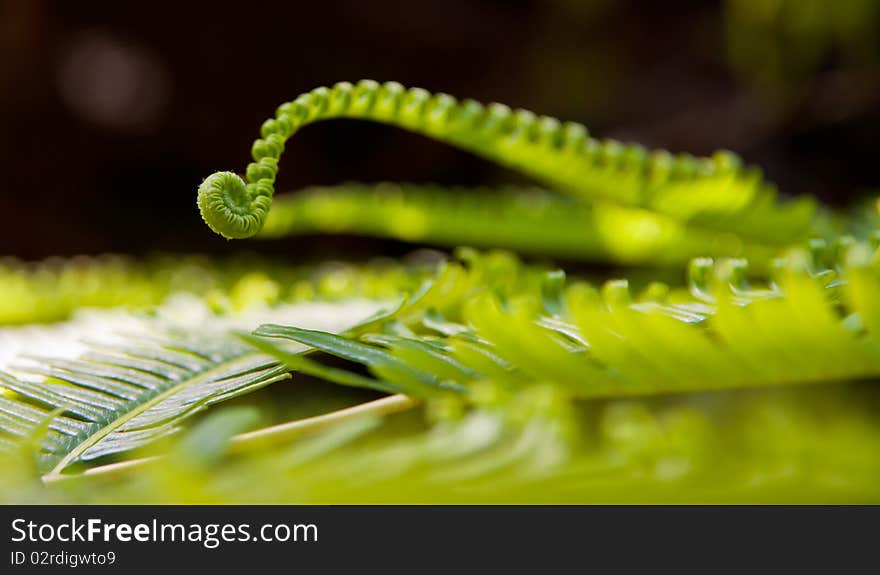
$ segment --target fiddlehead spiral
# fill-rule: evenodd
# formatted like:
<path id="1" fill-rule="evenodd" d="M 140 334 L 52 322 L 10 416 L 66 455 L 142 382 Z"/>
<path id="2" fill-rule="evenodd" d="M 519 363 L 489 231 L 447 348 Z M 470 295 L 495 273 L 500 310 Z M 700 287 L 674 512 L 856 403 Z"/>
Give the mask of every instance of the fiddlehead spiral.
<path id="1" fill-rule="evenodd" d="M 217 233 L 228 239 L 247 238 L 258 232 L 262 227 L 271 204 L 272 185 L 260 182 L 247 184 L 237 175 L 231 172 L 216 172 L 204 180 L 198 190 L 198 205 L 204 221 Z"/>
<path id="2" fill-rule="evenodd" d="M 459 101 L 445 93 L 432 94 L 420 88 L 406 89 L 398 83 L 364 80 L 355 85 L 342 81 L 331 88 L 319 87 L 277 108 L 275 117 L 263 123 L 260 137 L 252 146 L 253 162 L 247 166 L 245 181 L 226 171 L 210 175 L 199 188 L 199 207 L 207 224 L 226 238 L 252 237 L 263 225 L 270 205 L 280 158 L 286 141 L 301 127 L 325 119 L 345 117 L 363 119 L 397 126 L 453 145 L 533 177 L 559 191 L 585 200 L 601 200 L 621 205 L 649 209 L 681 220 L 692 221 L 774 242 L 806 232 L 814 209 L 809 200 L 778 207 L 773 188 L 764 183 L 757 169 L 744 167 L 742 161 L 730 152 L 719 152 L 710 158 L 697 158 L 687 154 L 674 155 L 664 151 L 649 151 L 638 145 L 591 138 L 585 126 L 495 104 L 484 105 L 472 100 Z M 774 217 L 773 225 L 767 226 L 766 215 Z"/>

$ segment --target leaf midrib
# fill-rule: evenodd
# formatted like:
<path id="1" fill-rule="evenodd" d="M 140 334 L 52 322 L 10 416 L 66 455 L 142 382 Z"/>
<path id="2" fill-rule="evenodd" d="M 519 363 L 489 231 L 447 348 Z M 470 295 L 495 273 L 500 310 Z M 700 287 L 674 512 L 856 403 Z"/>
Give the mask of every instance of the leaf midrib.
<path id="1" fill-rule="evenodd" d="M 233 359 L 222 363 L 187 380 L 181 382 L 154 396 L 113 420 L 78 444 L 66 454 L 52 470 L 43 476 L 43 480 L 49 480 L 59 477 L 64 469 L 83 454 L 87 450 L 129 421 L 170 397 L 217 374 L 226 371 L 240 363 L 244 363 L 259 357 L 264 357 L 271 360 L 271 356 L 257 352 L 243 354 Z M 272 360 L 276 364 L 280 363 Z"/>

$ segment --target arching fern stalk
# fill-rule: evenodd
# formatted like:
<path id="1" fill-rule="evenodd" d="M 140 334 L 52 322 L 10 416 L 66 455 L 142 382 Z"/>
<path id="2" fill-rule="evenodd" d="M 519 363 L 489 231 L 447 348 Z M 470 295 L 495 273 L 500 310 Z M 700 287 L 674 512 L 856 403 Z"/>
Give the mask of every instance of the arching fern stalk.
<path id="1" fill-rule="evenodd" d="M 680 221 L 729 232 L 760 243 L 785 244 L 803 237 L 808 232 L 813 212 L 813 202 L 807 198 L 786 204 L 777 204 L 773 187 L 765 183 L 757 169 L 744 167 L 738 157 L 728 152 L 718 152 L 711 158 L 696 158 L 687 154 L 673 155 L 664 151 L 649 152 L 640 146 L 591 138 L 584 126 L 496 104 L 484 105 L 472 100 L 459 101 L 447 94 L 433 94 L 418 88 L 407 89 L 393 82 L 381 84 L 366 80 L 354 85 L 341 81 L 331 89 L 319 87 L 279 107 L 274 118 L 263 123 L 260 138 L 252 145 L 253 162 L 247 166 L 246 181 L 231 172 L 218 172 L 208 177 L 199 188 L 198 204 L 206 224 L 225 238 L 251 238 L 262 229 L 270 209 L 279 162 L 286 141 L 303 126 L 330 118 L 357 118 L 397 126 L 445 142 L 521 172 L 579 200 L 603 202 L 655 212 Z"/>

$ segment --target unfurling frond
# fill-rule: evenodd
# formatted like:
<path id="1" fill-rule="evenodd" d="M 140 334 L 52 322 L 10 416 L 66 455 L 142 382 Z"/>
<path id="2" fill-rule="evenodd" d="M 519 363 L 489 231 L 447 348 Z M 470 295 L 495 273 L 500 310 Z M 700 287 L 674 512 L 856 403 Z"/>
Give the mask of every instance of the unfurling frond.
<path id="1" fill-rule="evenodd" d="M 393 81 L 382 84 L 367 80 L 354 85 L 342 81 L 331 88 L 316 88 L 279 107 L 275 117 L 262 124 L 261 137 L 252 145 L 253 162 L 247 166 L 245 181 L 232 172 L 218 172 L 206 178 L 199 188 L 198 203 L 204 220 L 215 232 L 227 238 L 247 238 L 262 230 L 270 210 L 280 161 L 286 141 L 305 125 L 332 118 L 355 118 L 397 126 L 455 146 L 528 175 L 551 188 L 584 203 L 597 201 L 659 214 L 676 221 L 733 234 L 751 242 L 783 245 L 802 239 L 809 233 L 815 205 L 808 197 L 780 205 L 773 187 L 765 182 L 757 169 L 744 167 L 741 160 L 730 152 L 719 152 L 709 158 L 647 150 L 638 145 L 591 138 L 584 126 L 520 110 L 514 111 L 502 104 L 483 105 L 472 100 L 459 101 L 447 94 L 433 94 L 418 88 L 407 89 Z"/>

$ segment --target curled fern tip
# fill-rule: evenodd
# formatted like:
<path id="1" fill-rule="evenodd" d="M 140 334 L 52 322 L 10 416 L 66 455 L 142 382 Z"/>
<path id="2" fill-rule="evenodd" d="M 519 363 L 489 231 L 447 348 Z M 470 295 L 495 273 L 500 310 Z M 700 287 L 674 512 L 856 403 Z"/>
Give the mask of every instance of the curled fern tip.
<path id="1" fill-rule="evenodd" d="M 231 172 L 216 172 L 206 178 L 200 186 L 198 193 L 198 205 L 203 218 L 210 228 L 220 235 L 228 239 L 239 239 L 253 236 L 262 228 L 271 202 L 271 187 L 262 183 L 247 184 L 237 175 Z"/>

